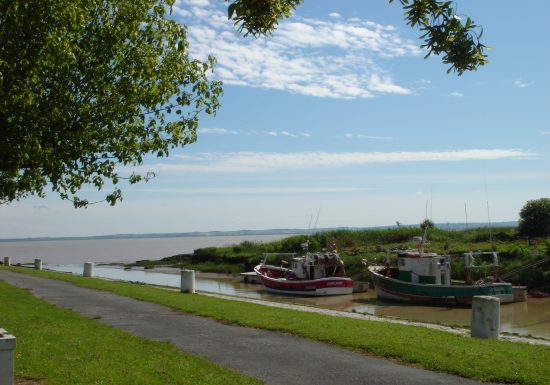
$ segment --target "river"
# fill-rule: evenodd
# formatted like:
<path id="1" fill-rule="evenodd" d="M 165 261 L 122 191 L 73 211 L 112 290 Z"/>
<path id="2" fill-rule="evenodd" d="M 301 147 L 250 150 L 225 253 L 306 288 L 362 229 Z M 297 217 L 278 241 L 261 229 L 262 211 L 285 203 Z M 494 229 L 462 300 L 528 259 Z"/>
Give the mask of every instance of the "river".
<path id="1" fill-rule="evenodd" d="M 237 244 L 245 240 L 256 242 L 267 242 L 287 237 L 290 235 L 259 235 L 257 236 L 230 236 L 159 238 L 31 241 L 0 242 L 0 257 L 10 256 L 13 264 L 32 262 L 34 258 L 42 258 L 46 267 L 56 270 L 82 274 L 84 262 L 126 262 L 144 259 L 157 259 L 181 253 L 190 253 L 196 248 Z M 342 296 L 308 298 L 276 296 L 265 292 L 260 285 L 242 283 L 238 278 L 197 278 L 196 283 L 197 290 L 275 301 L 294 303 L 340 310 L 426 322 L 466 326 L 470 324 L 471 310 L 466 308 L 414 306 L 381 302 L 376 299 L 373 291 Z M 538 299 L 530 298 L 525 302 L 506 304 L 501 307 L 501 327 L 504 332 L 550 338 L 550 298 Z M 180 283 L 179 275 L 140 270 L 125 270 L 115 267 L 95 266 L 95 275 L 101 277 L 177 287 Z"/>

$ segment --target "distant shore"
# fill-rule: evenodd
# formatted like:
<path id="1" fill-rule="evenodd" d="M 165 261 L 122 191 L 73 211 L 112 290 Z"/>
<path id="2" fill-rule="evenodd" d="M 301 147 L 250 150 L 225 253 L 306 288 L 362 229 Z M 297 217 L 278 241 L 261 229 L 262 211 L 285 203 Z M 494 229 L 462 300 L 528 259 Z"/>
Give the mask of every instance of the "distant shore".
<path id="1" fill-rule="evenodd" d="M 383 229 L 392 229 L 397 228 L 396 224 L 391 226 L 351 227 L 338 227 L 310 229 L 275 229 L 253 230 L 217 231 L 169 233 L 118 234 L 85 236 L 66 236 L 10 238 L 0 239 L 0 242 L 17 242 L 40 241 L 86 240 L 125 239 L 150 238 L 170 238 L 193 237 L 241 236 L 256 235 L 293 235 L 306 234 L 339 230 L 360 230 Z M 436 227 L 443 229 L 454 230 L 461 230 L 469 228 L 483 227 L 487 227 L 488 223 L 435 223 Z M 491 223 L 491 227 L 515 227 L 519 223 L 516 221 L 501 222 Z M 409 225 L 399 225 L 402 227 L 418 227 L 418 223 Z"/>

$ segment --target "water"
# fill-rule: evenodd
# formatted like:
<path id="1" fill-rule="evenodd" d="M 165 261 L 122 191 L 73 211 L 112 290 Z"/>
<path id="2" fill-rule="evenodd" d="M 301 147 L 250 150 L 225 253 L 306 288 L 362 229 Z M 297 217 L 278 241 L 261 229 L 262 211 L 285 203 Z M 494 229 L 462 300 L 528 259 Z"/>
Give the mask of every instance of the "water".
<path id="1" fill-rule="evenodd" d="M 224 277 L 213 278 L 196 277 L 195 288 L 201 291 L 240 296 L 250 298 L 313 306 L 346 311 L 352 311 L 380 316 L 393 317 L 417 321 L 469 327 L 471 316 L 471 310 L 467 308 L 416 306 L 382 302 L 376 299 L 374 290 L 364 293 L 356 293 L 351 295 L 322 297 L 297 297 L 273 295 L 264 291 L 261 285 L 241 283 L 238 277 Z M 550 298 L 538 299 L 530 298 L 525 302 L 521 302 L 501 305 L 501 330 L 505 332 L 536 336 L 550 339 Z M 171 274 L 139 269 L 125 270 L 120 267 L 95 266 L 94 275 L 100 277 L 175 287 L 180 287 L 180 272 L 174 269 Z M 50 269 L 78 274 L 83 273 L 83 264 L 76 265 L 46 265 Z"/>
<path id="2" fill-rule="evenodd" d="M 217 247 L 238 244 L 244 241 L 259 242 L 268 242 L 285 238 L 291 235 L 284 235 L 219 236 L 201 237 L 153 238 L 105 239 L 32 241 L 0 242 L 0 257 L 10 256 L 13 264 L 33 262 L 35 258 L 42 258 L 44 263 L 61 264 L 71 264 L 87 262 L 131 262 L 144 259 L 158 259 L 182 253 L 192 253 L 194 249 L 205 247 Z"/>
<path id="3" fill-rule="evenodd" d="M 45 265 L 55 270 L 83 274 L 83 262 L 129 262 L 142 259 L 157 259 L 181 253 L 191 253 L 196 248 L 237 244 L 246 240 L 254 242 L 267 242 L 284 238 L 289 235 L 261 235 L 257 236 L 234 236 L 158 238 L 107 239 L 89 240 L 35 241 L 0 242 L 0 257 L 10 256 L 13 263 L 24 263 L 33 262 L 34 258 L 42 258 Z M 374 291 L 343 296 L 305 298 L 278 296 L 266 293 L 260 285 L 241 283 L 238 278 L 196 278 L 196 290 L 291 303 L 386 316 L 418 321 L 469 326 L 471 314 L 470 309 L 437 307 L 413 306 L 380 302 L 375 297 Z M 540 299 L 531 298 L 524 302 L 502 305 L 501 310 L 501 328 L 506 332 L 550 338 L 550 298 Z M 179 287 L 180 283 L 179 274 L 167 274 L 153 271 L 135 270 L 126 271 L 121 268 L 101 266 L 95 266 L 95 275 L 100 277 L 142 282 L 152 284 Z"/>

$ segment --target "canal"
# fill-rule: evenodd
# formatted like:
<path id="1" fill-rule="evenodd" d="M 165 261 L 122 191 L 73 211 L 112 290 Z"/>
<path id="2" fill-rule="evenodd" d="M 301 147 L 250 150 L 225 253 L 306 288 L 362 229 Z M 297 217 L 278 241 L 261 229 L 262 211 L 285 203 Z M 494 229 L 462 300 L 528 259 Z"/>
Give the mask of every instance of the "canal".
<path id="1" fill-rule="evenodd" d="M 264 291 L 261 285 L 256 284 L 244 283 L 237 277 L 209 275 L 197 276 L 195 286 L 198 291 L 202 291 L 250 298 L 312 306 L 344 311 L 351 311 L 379 316 L 392 317 L 409 320 L 447 325 L 469 327 L 472 310 L 465 308 L 406 305 L 381 301 L 377 299 L 373 290 L 363 293 L 355 293 L 350 295 L 323 297 L 298 297 L 274 295 Z M 529 298 L 524 302 L 501 305 L 501 331 L 550 339 L 550 298 Z M 139 269 L 126 270 L 121 267 L 111 266 L 95 266 L 94 275 L 98 277 L 172 287 L 180 287 L 180 271 L 173 269 L 162 269 L 154 271 Z M 53 270 L 81 274 L 83 270 L 83 264 L 49 264 L 44 267 Z"/>

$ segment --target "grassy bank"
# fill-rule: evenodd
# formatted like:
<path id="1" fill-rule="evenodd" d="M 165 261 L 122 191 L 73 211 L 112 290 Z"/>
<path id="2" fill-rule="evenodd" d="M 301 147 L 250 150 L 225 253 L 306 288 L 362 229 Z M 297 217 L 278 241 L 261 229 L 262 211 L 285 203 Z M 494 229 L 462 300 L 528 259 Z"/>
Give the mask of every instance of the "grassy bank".
<path id="1" fill-rule="evenodd" d="M 502 341 L 472 339 L 421 327 L 407 326 L 326 316 L 283 309 L 277 309 L 254 304 L 230 301 L 196 295 L 185 295 L 177 292 L 150 287 L 83 277 L 67 274 L 10 267 L 2 268 L 39 276 L 65 280 L 81 286 L 100 289 L 141 300 L 148 301 L 168 306 L 179 311 L 190 313 L 240 325 L 284 332 L 337 345 L 364 353 L 392 359 L 431 370 L 445 372 L 486 381 L 526 384 L 533 385 L 550 384 L 550 367 L 544 363 L 550 362 L 550 348 Z"/>
<path id="2" fill-rule="evenodd" d="M 68 310 L 60 309 L 34 297 L 25 291 L 0 281 L 0 325 L 16 336 L 17 344 L 15 359 L 16 375 L 22 378 L 35 379 L 50 385 L 100 384 L 124 385 L 207 384 L 259 384 L 260 382 L 214 364 L 204 359 L 184 354 L 168 343 L 156 342 L 137 337 L 78 315 Z"/>

